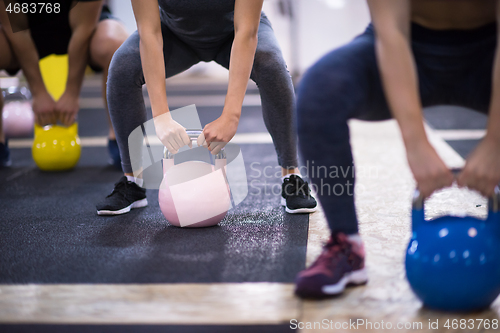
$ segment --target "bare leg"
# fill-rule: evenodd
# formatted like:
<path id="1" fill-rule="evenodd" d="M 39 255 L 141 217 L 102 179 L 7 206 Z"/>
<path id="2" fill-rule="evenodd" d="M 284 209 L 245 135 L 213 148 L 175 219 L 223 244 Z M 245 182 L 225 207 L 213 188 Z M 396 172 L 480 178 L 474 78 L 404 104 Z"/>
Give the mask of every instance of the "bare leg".
<path id="1" fill-rule="evenodd" d="M 92 65 L 102 68 L 103 72 L 102 93 L 105 104 L 106 112 L 109 124 L 109 131 L 108 138 L 114 140 L 116 137 L 110 118 L 108 109 L 106 91 L 106 85 L 109 65 L 115 52 L 128 37 L 128 34 L 124 26 L 118 21 L 111 19 L 107 19 L 98 23 L 97 28 L 92 38 L 90 46 L 90 61 Z"/>

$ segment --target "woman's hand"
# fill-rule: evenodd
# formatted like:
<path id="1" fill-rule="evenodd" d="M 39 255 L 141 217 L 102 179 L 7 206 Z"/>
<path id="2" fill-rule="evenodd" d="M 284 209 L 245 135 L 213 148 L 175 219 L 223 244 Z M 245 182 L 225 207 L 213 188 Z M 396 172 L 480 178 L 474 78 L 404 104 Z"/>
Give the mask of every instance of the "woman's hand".
<path id="1" fill-rule="evenodd" d="M 55 111 L 55 102 L 48 92 L 47 92 L 36 95 L 33 96 L 33 101 L 32 106 L 35 117 L 36 123 L 41 126 L 53 124 L 57 123 L 57 119 Z"/>
<path id="2" fill-rule="evenodd" d="M 439 189 L 451 186 L 453 184 L 454 178 L 453 174 L 441 159 L 429 142 L 425 141 L 417 144 L 409 149 L 407 147 L 407 154 L 409 165 L 417 183 L 417 187 L 423 197 L 425 198 L 429 196 L 435 191 Z"/>
<path id="3" fill-rule="evenodd" d="M 188 135 L 185 128 L 178 123 L 174 120 L 172 118 L 168 112 L 167 114 L 163 114 L 154 118 L 154 122 L 157 136 L 165 147 L 173 154 L 177 154 L 180 148 L 188 144 L 191 149 L 192 145 L 191 140 Z"/>
<path id="4" fill-rule="evenodd" d="M 471 189 L 479 191 L 483 196 L 490 197 L 493 193 L 494 189 L 500 182 L 500 144 L 486 136 L 470 155 L 463 170 L 459 175 L 457 181 L 458 185 L 462 187 L 467 187 Z"/>
<path id="5" fill-rule="evenodd" d="M 200 147 L 202 146 L 209 149 L 213 155 L 218 154 L 225 145 L 233 138 L 237 130 L 239 119 L 238 117 L 232 117 L 223 115 L 214 121 L 206 125 L 202 133 L 198 138 L 197 142 Z"/>
<path id="6" fill-rule="evenodd" d="M 79 110 L 79 99 L 78 95 L 72 94 L 66 91 L 55 104 L 55 110 L 58 116 L 60 123 L 65 126 L 70 126 L 75 122 L 77 114 Z"/>

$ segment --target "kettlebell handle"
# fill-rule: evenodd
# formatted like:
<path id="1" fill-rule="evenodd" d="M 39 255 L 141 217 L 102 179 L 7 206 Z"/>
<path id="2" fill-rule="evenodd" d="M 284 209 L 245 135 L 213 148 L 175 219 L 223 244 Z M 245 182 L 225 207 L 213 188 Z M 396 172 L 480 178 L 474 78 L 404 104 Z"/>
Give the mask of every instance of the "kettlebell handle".
<path id="1" fill-rule="evenodd" d="M 192 143 L 197 145 L 196 140 L 197 142 L 197 138 L 201 135 L 203 131 L 202 130 L 194 129 L 187 129 L 186 132 L 191 140 Z M 219 153 L 215 155 L 215 159 L 226 159 L 226 154 L 224 149 L 223 147 Z M 168 150 L 165 146 L 164 151 L 164 158 L 167 159 L 173 159 L 175 155 L 168 151 Z"/>
<path id="2" fill-rule="evenodd" d="M 488 207 L 489 211 L 495 213 L 499 212 L 500 204 L 500 190 L 499 186 L 496 186 L 493 195 L 489 198 L 488 203 Z M 424 201 L 425 201 L 423 197 L 418 189 L 416 189 L 413 195 L 412 208 L 414 210 L 423 210 L 424 206 Z"/>

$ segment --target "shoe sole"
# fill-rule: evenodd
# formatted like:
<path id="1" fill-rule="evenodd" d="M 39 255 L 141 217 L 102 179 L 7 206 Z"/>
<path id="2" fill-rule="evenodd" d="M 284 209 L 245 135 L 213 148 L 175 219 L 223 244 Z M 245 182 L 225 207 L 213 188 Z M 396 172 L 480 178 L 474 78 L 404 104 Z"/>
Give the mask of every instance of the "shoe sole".
<path id="1" fill-rule="evenodd" d="M 11 167 L 12 165 L 12 160 L 7 160 L 9 161 L 6 161 L 1 164 L 0 163 L 0 168 L 5 167 Z"/>
<path id="2" fill-rule="evenodd" d="M 317 206 L 313 208 L 305 208 L 291 209 L 286 206 L 286 199 L 282 197 L 281 198 L 281 205 L 285 207 L 285 211 L 288 213 L 292 214 L 305 213 L 312 213 L 317 211 Z"/>
<path id="3" fill-rule="evenodd" d="M 357 270 L 347 274 L 336 284 L 330 285 L 324 285 L 321 290 L 325 295 L 336 295 L 342 293 L 348 285 L 359 285 L 366 284 L 368 280 L 368 276 L 365 268 Z"/>
<path id="4" fill-rule="evenodd" d="M 119 215 L 127 213 L 131 211 L 131 209 L 140 208 L 146 207 L 148 204 L 147 198 L 141 200 L 139 200 L 124 208 L 116 211 L 104 210 L 98 210 L 97 213 L 99 215 Z"/>

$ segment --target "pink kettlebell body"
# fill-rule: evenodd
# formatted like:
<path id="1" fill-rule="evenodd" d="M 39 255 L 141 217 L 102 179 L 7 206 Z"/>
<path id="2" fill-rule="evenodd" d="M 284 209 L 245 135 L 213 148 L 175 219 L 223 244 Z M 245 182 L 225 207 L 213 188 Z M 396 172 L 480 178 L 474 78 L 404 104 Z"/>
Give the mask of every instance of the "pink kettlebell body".
<path id="1" fill-rule="evenodd" d="M 220 166 L 216 169 L 213 165 L 205 162 L 197 161 L 190 161 L 175 165 L 173 159 L 163 159 L 163 170 L 164 176 L 159 191 L 159 202 L 161 211 L 170 224 L 180 227 L 206 227 L 215 225 L 221 222 L 231 207 L 230 192 L 223 170 L 225 166 Z"/>
<path id="2" fill-rule="evenodd" d="M 34 121 L 34 115 L 32 109 L 31 103 L 28 101 L 11 101 L 13 102 L 6 103 L 3 109 L 3 130 L 6 136 L 10 138 L 21 137 L 26 137 L 31 135 L 33 131 Z"/>

